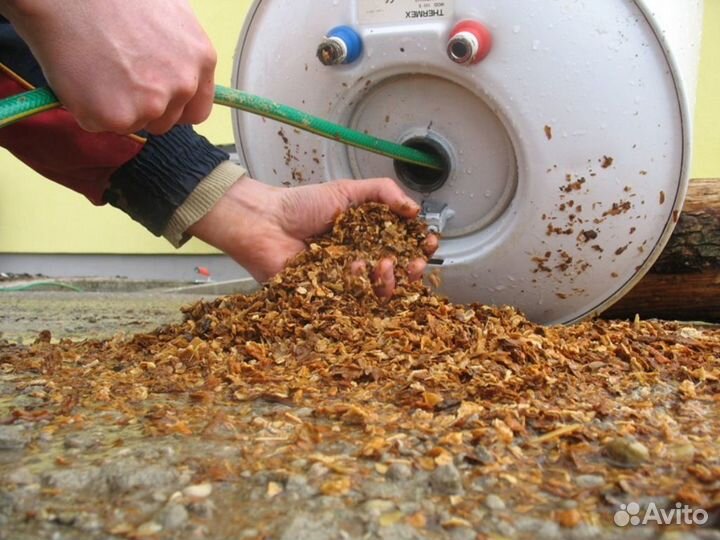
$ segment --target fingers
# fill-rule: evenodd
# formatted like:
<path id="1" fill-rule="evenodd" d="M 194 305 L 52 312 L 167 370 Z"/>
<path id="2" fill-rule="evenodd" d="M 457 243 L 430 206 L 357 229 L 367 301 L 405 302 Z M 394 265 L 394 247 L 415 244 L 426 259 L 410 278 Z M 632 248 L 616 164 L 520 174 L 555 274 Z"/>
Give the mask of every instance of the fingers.
<path id="1" fill-rule="evenodd" d="M 72 97 L 66 97 L 58 93 L 59 97 L 65 108 L 69 110 L 81 127 L 85 130 L 92 133 L 110 132 L 118 134 L 129 134 L 144 128 L 147 123 L 145 119 L 152 114 L 161 114 L 166 104 L 155 98 L 144 100 L 142 118 L 139 122 L 138 107 L 134 101 L 117 99 L 112 108 L 102 101 L 90 98 L 83 102 L 78 102 Z"/>
<path id="2" fill-rule="evenodd" d="M 189 0 L 148 1 L 144 0 L 86 0 L 82 2 L 65 2 L 56 10 L 53 2 L 27 2 L 33 9 L 12 10 L 14 26 L 23 36 L 40 66 L 47 81 L 65 107 L 87 131 L 97 132 L 131 133 L 143 129 L 156 133 L 166 132 L 177 123 L 198 123 L 206 120 L 212 105 L 214 75 L 217 55 L 208 37 L 194 14 Z M 10 3 L 0 1 L 0 7 Z"/>
<path id="3" fill-rule="evenodd" d="M 416 281 L 422 279 L 424 273 L 427 265 L 426 261 L 423 259 L 415 259 L 408 264 L 407 270 L 410 281 Z"/>
<path id="4" fill-rule="evenodd" d="M 354 276 L 361 276 L 367 274 L 367 266 L 365 261 L 354 261 L 350 266 L 350 273 Z"/>
<path id="5" fill-rule="evenodd" d="M 217 58 L 214 49 L 210 48 L 204 66 L 198 78 L 188 82 L 182 87 L 177 90 L 162 117 L 152 121 L 145 128 L 148 132 L 158 135 L 165 133 L 178 124 L 199 124 L 206 120 L 212 111 L 215 88 L 214 81 L 214 73 Z"/>
<path id="6" fill-rule="evenodd" d="M 171 103 L 169 103 L 164 113 L 159 118 L 152 120 L 143 128 L 154 135 L 161 135 L 172 129 L 179 122 L 182 115 L 185 102 L 188 98 L 187 94 L 184 93 L 175 97 Z"/>
<path id="7" fill-rule="evenodd" d="M 439 246 L 439 240 L 437 236 L 431 233 L 423 242 L 421 247 L 424 254 L 428 257 L 432 257 L 437 250 Z"/>
<path id="8" fill-rule="evenodd" d="M 387 178 L 375 178 L 377 179 L 339 181 L 329 185 L 339 190 L 346 202 L 346 206 L 359 205 L 368 202 L 376 202 L 387 204 L 390 209 L 397 214 L 408 219 L 416 217 L 420 211 L 418 204 L 405 194 L 401 188 L 392 180 Z M 376 295 L 381 298 L 389 298 L 394 294 L 397 284 L 393 259 L 385 258 L 378 263 L 370 273 L 370 279 Z M 409 263 L 407 269 L 408 278 L 413 282 L 422 279 L 427 266 L 426 260 L 422 258 L 416 258 Z M 431 257 L 437 250 L 439 246 L 439 237 L 431 234 L 423 241 L 421 248 L 425 257 Z M 350 274 L 357 276 L 367 275 L 367 265 L 365 261 L 355 261 L 350 266 Z"/>
<path id="9" fill-rule="evenodd" d="M 86 130 L 92 132 L 111 132 L 119 134 L 129 134 L 144 130 L 156 135 L 161 135 L 169 131 L 178 123 L 196 123 L 205 119 L 212 107 L 212 96 L 200 95 L 195 81 L 189 81 L 177 87 L 173 93 L 147 90 L 137 102 L 129 102 L 122 105 L 116 103 L 113 109 L 101 104 L 91 108 L 88 103 L 81 104 L 82 109 L 78 112 L 73 112 L 79 124 Z M 198 111 L 201 106 L 205 108 L 204 117 Z M 190 106 L 189 120 L 184 119 Z"/>
<path id="10" fill-rule="evenodd" d="M 394 294 L 396 283 L 394 271 L 394 265 L 391 259 L 386 258 L 380 261 L 371 274 L 371 282 L 376 295 L 380 298 L 389 298 Z"/>
<path id="11" fill-rule="evenodd" d="M 217 57 L 211 58 L 209 63 L 201 74 L 196 93 L 186 105 L 178 123 L 187 124 L 198 124 L 204 122 L 209 116 L 213 106 L 213 101 L 215 92 L 214 75 Z"/>
<path id="12" fill-rule="evenodd" d="M 368 202 L 376 202 L 387 204 L 392 211 L 402 217 L 411 218 L 417 216 L 420 211 L 419 205 L 404 193 L 402 189 L 392 180 L 388 178 L 378 178 L 363 180 L 347 180 L 336 182 L 336 186 L 347 200 L 349 206 L 353 206 Z"/>
<path id="13" fill-rule="evenodd" d="M 384 258 L 374 268 L 369 276 L 375 294 L 380 298 L 389 298 L 394 294 L 397 284 L 394 261 L 390 258 Z M 428 264 L 423 258 L 418 258 L 408 263 L 407 272 L 410 281 L 416 281 L 421 280 Z M 349 270 L 351 275 L 356 276 L 362 276 L 367 275 L 367 263 L 362 260 L 358 260 L 351 263 Z"/>

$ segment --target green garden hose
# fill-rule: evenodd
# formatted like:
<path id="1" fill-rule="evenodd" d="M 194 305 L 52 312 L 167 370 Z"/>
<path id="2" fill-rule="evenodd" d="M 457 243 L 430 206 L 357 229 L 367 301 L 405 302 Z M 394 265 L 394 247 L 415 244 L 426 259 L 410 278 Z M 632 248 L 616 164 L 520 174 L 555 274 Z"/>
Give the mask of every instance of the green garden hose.
<path id="1" fill-rule="evenodd" d="M 214 103 L 266 117 L 333 140 L 407 163 L 438 170 L 444 168 L 440 158 L 413 148 L 371 136 L 311 115 L 297 109 L 277 103 L 269 99 L 256 96 L 237 90 L 217 85 L 215 92 Z M 40 88 L 0 100 L 0 128 L 4 127 L 30 116 L 62 106 L 50 88 Z"/>
<path id="2" fill-rule="evenodd" d="M 5 292 L 25 292 L 39 289 L 44 290 L 52 288 L 66 289 L 75 292 L 85 292 L 81 288 L 61 282 L 53 281 L 43 281 L 41 282 L 34 282 L 21 285 L 5 287 L 0 287 L 0 293 Z"/>

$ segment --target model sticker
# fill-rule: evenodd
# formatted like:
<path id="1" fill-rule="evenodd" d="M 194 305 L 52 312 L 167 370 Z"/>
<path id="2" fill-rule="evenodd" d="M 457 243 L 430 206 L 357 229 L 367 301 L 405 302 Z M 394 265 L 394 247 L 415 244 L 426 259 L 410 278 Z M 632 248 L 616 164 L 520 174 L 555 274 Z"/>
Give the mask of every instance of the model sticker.
<path id="1" fill-rule="evenodd" d="M 453 17 L 455 0 L 357 0 L 358 10 L 358 20 L 360 24 L 376 24 L 406 22 L 416 22 L 433 21 L 447 19 Z"/>

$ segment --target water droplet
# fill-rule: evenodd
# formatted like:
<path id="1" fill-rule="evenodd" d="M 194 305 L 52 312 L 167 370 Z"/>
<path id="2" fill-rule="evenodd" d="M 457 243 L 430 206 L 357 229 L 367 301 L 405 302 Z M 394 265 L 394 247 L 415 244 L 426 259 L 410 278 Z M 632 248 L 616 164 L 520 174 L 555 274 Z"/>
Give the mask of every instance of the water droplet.
<path id="1" fill-rule="evenodd" d="M 513 25 L 513 32 L 514 34 L 518 34 L 520 31 L 520 27 L 519 25 L 515 25 L 514 27 Z"/>
<path id="2" fill-rule="evenodd" d="M 535 51 L 539 50 L 540 46 L 540 41 L 538 40 L 534 40 L 532 44 L 532 50 Z"/>

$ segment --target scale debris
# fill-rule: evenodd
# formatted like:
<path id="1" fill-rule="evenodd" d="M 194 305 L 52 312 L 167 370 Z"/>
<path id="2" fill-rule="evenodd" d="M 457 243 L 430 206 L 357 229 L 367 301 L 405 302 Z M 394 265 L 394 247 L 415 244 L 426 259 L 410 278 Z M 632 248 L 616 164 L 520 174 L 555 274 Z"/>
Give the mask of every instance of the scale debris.
<path id="1" fill-rule="evenodd" d="M 248 538 L 289 538 L 322 530 L 344 531 L 348 536 L 430 538 L 509 536 L 535 538 L 540 524 L 558 537 L 582 528 L 615 537 L 612 516 L 622 503 L 659 501 L 671 509 L 677 502 L 706 510 L 713 520 L 720 503 L 720 331 L 666 322 L 593 320 L 569 326 L 544 327 L 532 323 L 512 308 L 452 304 L 421 282 L 410 282 L 401 269 L 420 255 L 428 233 L 421 221 L 396 218 L 385 206 L 370 204 L 340 214 L 331 233 L 316 239 L 282 272 L 254 295 L 225 297 L 186 307 L 184 322 L 142 334 L 103 341 L 53 342 L 48 331 L 28 346 L 5 343 L 0 346 L 0 373 L 12 379 L 16 392 L 32 388 L 39 399 L 28 407 L 5 407 L 4 425 L 41 426 L 45 435 L 89 430 L 111 411 L 114 424 L 139 429 L 139 440 L 201 441 L 223 449 L 189 457 L 182 463 L 189 487 L 165 504 L 185 505 L 210 538 L 228 531 L 245 531 Z M 168 515 L 114 512 L 97 508 L 101 530 L 122 537 L 170 534 L 162 526 Z M 369 266 L 384 257 L 395 258 L 399 272 L 397 293 L 389 300 L 375 297 L 369 278 L 348 271 L 356 260 L 366 260 Z M 209 496 L 233 501 L 225 518 L 211 520 L 192 508 Z M 3 444 L 43 455 L 41 441 L 22 438 Z M 63 498 L 63 490 L 46 485 L 42 497 Z M 187 519 L 187 512 L 175 507 L 174 520 Z M 105 441 L 109 448 L 122 448 L 124 440 Z M 221 456 L 232 447 L 232 460 Z"/>

